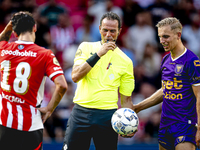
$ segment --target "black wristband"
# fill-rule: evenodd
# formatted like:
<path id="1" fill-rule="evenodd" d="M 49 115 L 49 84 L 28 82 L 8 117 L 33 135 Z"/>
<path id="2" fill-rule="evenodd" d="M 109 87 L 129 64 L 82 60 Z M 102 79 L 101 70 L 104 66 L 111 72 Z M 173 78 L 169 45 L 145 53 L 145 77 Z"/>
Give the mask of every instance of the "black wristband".
<path id="1" fill-rule="evenodd" d="M 92 56 L 85 61 L 92 67 L 95 65 L 100 58 L 97 54 L 96 52 L 95 54 L 92 55 L 94 56 Z"/>

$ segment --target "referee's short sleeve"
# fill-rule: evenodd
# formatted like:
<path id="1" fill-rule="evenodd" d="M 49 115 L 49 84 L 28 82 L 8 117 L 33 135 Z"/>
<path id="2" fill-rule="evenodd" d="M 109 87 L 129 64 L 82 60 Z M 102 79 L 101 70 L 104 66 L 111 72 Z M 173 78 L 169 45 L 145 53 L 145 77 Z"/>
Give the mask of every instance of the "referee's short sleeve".
<path id="1" fill-rule="evenodd" d="M 124 95 L 127 96 L 131 96 L 135 86 L 135 83 L 133 71 L 133 66 L 132 62 L 130 62 L 121 78 L 120 83 L 119 92 Z"/>
<path id="2" fill-rule="evenodd" d="M 88 58 L 87 54 L 88 48 L 87 47 L 87 43 L 86 42 L 82 42 L 79 46 L 76 52 L 74 62 L 74 66 L 83 64 Z"/>

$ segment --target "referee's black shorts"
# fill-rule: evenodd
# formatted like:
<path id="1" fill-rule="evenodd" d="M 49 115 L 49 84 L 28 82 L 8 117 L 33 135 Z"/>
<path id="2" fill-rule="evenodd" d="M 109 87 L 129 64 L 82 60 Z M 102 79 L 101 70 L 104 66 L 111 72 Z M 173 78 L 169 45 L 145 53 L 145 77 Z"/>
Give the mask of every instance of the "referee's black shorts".
<path id="1" fill-rule="evenodd" d="M 107 110 L 91 109 L 82 107 L 79 105 L 75 104 L 67 124 L 66 132 L 64 140 L 63 149 L 61 150 L 89 150 L 91 139 L 92 137 L 96 148 L 96 150 L 117 150 L 118 134 L 112 129 L 111 122 L 111 118 L 116 109 Z"/>
<path id="2" fill-rule="evenodd" d="M 43 131 L 43 129 L 38 130 L 29 132 L 25 131 L 21 131 L 14 129 L 5 127 L 5 126 L 0 125 L 0 150 L 42 150 Z"/>

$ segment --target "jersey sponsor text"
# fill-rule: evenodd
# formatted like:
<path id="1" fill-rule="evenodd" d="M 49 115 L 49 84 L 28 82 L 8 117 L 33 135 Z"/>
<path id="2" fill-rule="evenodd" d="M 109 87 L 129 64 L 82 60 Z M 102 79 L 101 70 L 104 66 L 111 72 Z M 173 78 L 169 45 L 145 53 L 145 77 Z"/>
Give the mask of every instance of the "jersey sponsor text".
<path id="1" fill-rule="evenodd" d="M 7 95 L 2 92 L 2 97 L 10 101 L 10 102 L 23 103 L 26 101 L 21 99 L 21 98 L 11 95 Z"/>
<path id="2" fill-rule="evenodd" d="M 36 57 L 37 53 L 36 52 L 28 51 L 27 53 L 26 49 L 24 52 L 20 52 L 19 50 L 11 51 L 13 50 L 2 50 L 1 52 L 1 56 L 8 55 L 21 56 L 25 56 Z"/>

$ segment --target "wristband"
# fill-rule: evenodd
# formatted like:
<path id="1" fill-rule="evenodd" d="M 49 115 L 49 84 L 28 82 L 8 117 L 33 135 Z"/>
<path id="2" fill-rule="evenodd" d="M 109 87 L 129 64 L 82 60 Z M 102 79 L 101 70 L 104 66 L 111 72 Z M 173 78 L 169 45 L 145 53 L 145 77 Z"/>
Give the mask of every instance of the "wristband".
<path id="1" fill-rule="evenodd" d="M 97 54 L 98 53 L 96 53 L 85 61 L 92 67 L 95 65 L 100 58 Z"/>

